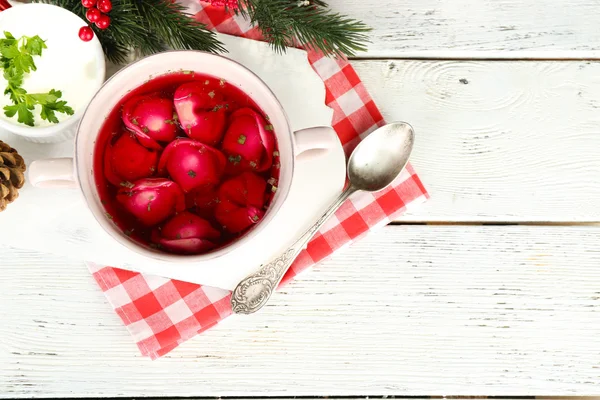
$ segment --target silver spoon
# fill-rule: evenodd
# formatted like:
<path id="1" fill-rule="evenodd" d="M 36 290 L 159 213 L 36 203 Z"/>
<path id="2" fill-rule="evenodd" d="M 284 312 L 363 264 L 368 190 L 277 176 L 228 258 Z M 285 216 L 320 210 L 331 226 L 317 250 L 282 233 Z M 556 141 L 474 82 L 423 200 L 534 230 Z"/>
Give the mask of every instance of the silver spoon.
<path id="1" fill-rule="evenodd" d="M 414 130 L 408 123 L 398 122 L 385 125 L 377 129 L 362 140 L 352 153 L 348 161 L 347 170 L 349 185 L 332 204 L 313 226 L 309 229 L 283 254 L 269 263 L 264 265 L 257 271 L 248 276 L 239 283 L 232 293 L 231 304 L 234 314 L 252 314 L 264 306 L 292 263 L 311 238 L 350 195 L 357 191 L 375 192 L 384 189 L 398 176 L 407 163 L 413 147 L 414 139 Z"/>

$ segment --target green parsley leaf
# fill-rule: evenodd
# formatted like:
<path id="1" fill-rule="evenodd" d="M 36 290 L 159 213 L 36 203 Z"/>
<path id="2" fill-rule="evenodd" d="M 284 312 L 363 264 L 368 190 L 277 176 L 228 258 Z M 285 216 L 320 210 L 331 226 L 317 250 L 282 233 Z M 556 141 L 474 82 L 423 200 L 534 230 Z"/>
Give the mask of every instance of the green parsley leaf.
<path id="1" fill-rule="evenodd" d="M 9 117 L 13 117 L 16 113 L 18 116 L 17 122 L 30 126 L 34 126 L 34 120 L 33 115 L 26 103 L 20 103 L 10 106 L 5 106 L 4 108 L 5 114 Z"/>
<path id="2" fill-rule="evenodd" d="M 11 118 L 17 115 L 17 121 L 30 126 L 34 125 L 33 111 L 37 105 L 41 106 L 40 118 L 55 123 L 59 122 L 55 112 L 70 115 L 74 115 L 74 110 L 68 106 L 66 101 L 58 101 L 62 96 L 62 92 L 53 89 L 46 93 L 38 93 L 30 94 L 22 87 L 25 74 L 38 70 L 32 56 L 41 56 L 43 49 L 47 48 L 45 41 L 37 35 L 32 37 L 24 36 L 17 39 L 9 32 L 4 31 L 4 38 L 0 38 L 0 66 L 3 70 L 3 76 L 7 82 L 7 86 L 4 91 L 4 95 L 8 95 L 13 105 L 3 107 L 5 115 Z"/>
<path id="3" fill-rule="evenodd" d="M 56 116 L 55 117 L 55 112 L 57 112 L 69 115 L 74 115 L 74 110 L 69 106 L 68 106 L 66 101 L 57 101 L 53 102 L 50 102 L 46 104 L 38 103 L 42 105 L 41 118 L 50 122 L 57 123 L 59 122 Z"/>
<path id="4" fill-rule="evenodd" d="M 36 56 L 41 56 L 42 52 L 43 49 L 47 48 L 45 41 L 41 39 L 37 34 L 36 36 L 28 38 L 25 41 L 25 48 L 31 55 Z"/>
<path id="5" fill-rule="evenodd" d="M 18 45 L 16 41 L 8 42 L 10 41 L 4 41 L 0 46 L 0 54 L 8 59 L 11 59 L 17 57 L 20 53 L 18 47 Z"/>
<path id="6" fill-rule="evenodd" d="M 29 73 L 32 71 L 36 71 L 37 69 L 33 60 L 33 58 L 30 54 L 21 52 L 20 51 L 18 55 L 12 58 L 12 61 L 16 69 L 24 72 L 25 73 Z"/>
<path id="7" fill-rule="evenodd" d="M 55 102 L 58 98 L 53 94 L 49 93 L 38 93 L 34 94 L 30 94 L 29 97 L 34 100 L 35 100 L 36 103 L 43 104 L 51 103 Z"/>

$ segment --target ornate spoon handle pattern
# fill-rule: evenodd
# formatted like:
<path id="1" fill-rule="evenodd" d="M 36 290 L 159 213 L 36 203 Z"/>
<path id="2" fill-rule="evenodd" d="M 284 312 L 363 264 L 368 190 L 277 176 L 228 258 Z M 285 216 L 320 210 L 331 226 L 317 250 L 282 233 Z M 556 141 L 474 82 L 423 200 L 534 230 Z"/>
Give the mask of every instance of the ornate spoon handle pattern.
<path id="1" fill-rule="evenodd" d="M 319 229 L 350 195 L 357 190 L 351 186 L 344 191 L 311 228 L 310 228 L 291 246 L 284 253 L 267 264 L 261 266 L 259 270 L 243 279 L 233 291 L 231 299 L 231 305 L 234 313 L 239 314 L 250 314 L 255 312 L 264 306 L 289 268 L 300 252 Z"/>

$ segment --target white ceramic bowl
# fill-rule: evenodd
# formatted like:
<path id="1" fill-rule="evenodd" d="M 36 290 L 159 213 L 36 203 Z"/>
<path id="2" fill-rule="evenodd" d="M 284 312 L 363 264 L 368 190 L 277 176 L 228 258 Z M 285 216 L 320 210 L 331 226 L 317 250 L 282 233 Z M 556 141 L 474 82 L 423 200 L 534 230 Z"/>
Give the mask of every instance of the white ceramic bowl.
<path id="1" fill-rule="evenodd" d="M 292 184 L 297 159 L 302 153 L 304 158 L 314 157 L 323 151 L 327 152 L 339 147 L 339 139 L 331 127 L 314 127 L 293 132 L 284 109 L 269 87 L 255 74 L 240 64 L 225 57 L 196 51 L 171 51 L 150 56 L 126 67 L 110 78 L 92 99 L 79 126 L 75 146 L 75 162 L 71 159 L 36 160 L 29 166 L 29 180 L 36 187 L 80 187 L 90 211 L 103 229 L 118 243 L 130 251 L 138 254 L 140 262 L 160 263 L 166 268 L 177 266 L 187 266 L 192 269 L 209 267 L 214 270 L 234 265 L 260 265 L 263 254 L 268 254 L 273 242 L 271 235 L 275 233 L 266 231 L 286 201 Z M 277 140 L 281 166 L 277 191 L 262 221 L 236 241 L 209 253 L 197 255 L 181 255 L 162 252 L 139 244 L 123 233 L 105 213 L 94 179 L 94 152 L 97 136 L 107 116 L 125 95 L 150 79 L 176 70 L 190 70 L 222 78 L 249 95 L 270 118 Z M 276 234 L 288 236 L 293 227 L 279 230 Z"/>
<path id="2" fill-rule="evenodd" d="M 40 61 L 45 55 L 52 51 L 55 57 L 64 58 L 64 64 L 56 69 L 61 81 L 68 82 L 71 77 L 84 71 L 90 76 L 87 86 L 82 88 L 74 85 L 64 88 L 49 82 L 47 90 L 53 89 L 62 90 L 64 99 L 69 100 L 69 96 L 78 98 L 78 104 L 74 115 L 57 124 L 53 124 L 48 126 L 30 127 L 5 118 L 1 109 L 0 128 L 21 136 L 30 141 L 38 143 L 48 143 L 65 141 L 74 137 L 79 123 L 89 102 L 96 92 L 103 84 L 105 77 L 105 60 L 101 45 L 96 36 L 89 42 L 82 42 L 78 36 L 78 32 L 81 27 L 87 25 L 80 17 L 63 8 L 46 4 L 21 4 L 0 12 L 0 32 L 8 31 L 19 37 L 23 35 L 31 36 L 39 35 L 45 40 L 48 47 L 40 57 L 35 57 L 34 61 L 38 64 L 38 71 L 32 72 L 39 79 L 40 74 L 48 73 L 51 66 Z"/>

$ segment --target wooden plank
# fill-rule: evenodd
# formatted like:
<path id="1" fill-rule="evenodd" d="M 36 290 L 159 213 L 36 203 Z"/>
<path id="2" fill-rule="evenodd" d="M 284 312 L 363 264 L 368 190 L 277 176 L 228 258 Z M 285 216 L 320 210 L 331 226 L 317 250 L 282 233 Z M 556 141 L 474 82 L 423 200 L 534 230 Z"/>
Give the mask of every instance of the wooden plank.
<path id="1" fill-rule="evenodd" d="M 575 222 L 600 220 L 600 158 L 597 153 L 600 146 L 600 64 L 595 62 L 491 62 L 389 60 L 385 61 L 357 61 L 353 64 L 387 121 L 402 120 L 411 123 L 416 131 L 416 145 L 412 162 L 432 196 L 427 205 L 402 217 L 402 221 L 544 221 Z"/>
<path id="2" fill-rule="evenodd" d="M 0 288 L 0 397 L 146 396 L 405 395 L 596 395 L 600 382 L 600 343 L 597 339 L 600 304 L 600 227 L 510 227 L 389 226 L 371 235 L 291 284 L 260 315 L 232 318 L 154 363 L 140 357 L 128 334 L 81 263 L 67 263 L 57 257 L 3 249 Z"/>
<path id="3" fill-rule="evenodd" d="M 336 10 L 362 20 L 373 28 L 368 53 L 360 53 L 358 57 L 447 58 L 586 58 L 600 57 L 600 30 L 597 26 L 597 16 L 600 11 L 600 4 L 593 0 L 548 1 L 530 0 L 455 0 L 451 1 L 429 0 L 385 0 L 374 2 L 359 0 L 331 0 L 330 4 Z"/>

